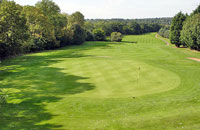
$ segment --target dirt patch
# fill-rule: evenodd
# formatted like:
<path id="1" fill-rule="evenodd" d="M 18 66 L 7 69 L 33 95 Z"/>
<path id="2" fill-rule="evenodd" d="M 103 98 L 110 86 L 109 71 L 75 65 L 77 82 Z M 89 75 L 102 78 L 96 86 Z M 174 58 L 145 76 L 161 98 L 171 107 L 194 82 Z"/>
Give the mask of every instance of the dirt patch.
<path id="1" fill-rule="evenodd" d="M 165 40 L 161 38 L 160 39 L 158 34 L 157 33 L 155 37 L 160 40 L 161 40 L 166 43 L 167 46 L 171 45 Z"/>
<path id="2" fill-rule="evenodd" d="M 187 59 L 193 60 L 199 62 L 200 62 L 200 59 L 198 58 L 194 58 L 188 57 Z"/>

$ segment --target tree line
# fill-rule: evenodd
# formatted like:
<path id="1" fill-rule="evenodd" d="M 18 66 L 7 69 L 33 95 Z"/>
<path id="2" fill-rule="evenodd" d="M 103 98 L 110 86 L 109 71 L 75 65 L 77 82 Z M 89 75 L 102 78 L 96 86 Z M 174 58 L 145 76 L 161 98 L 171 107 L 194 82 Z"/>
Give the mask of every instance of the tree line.
<path id="1" fill-rule="evenodd" d="M 100 19 L 102 20 L 87 20 L 85 23 L 85 28 L 91 32 L 92 32 L 97 29 L 99 29 L 103 30 L 106 36 L 110 36 L 112 32 L 119 32 L 125 35 L 135 35 L 145 33 L 151 32 L 155 32 L 159 31 L 159 30 L 162 26 L 162 25 L 154 23 L 138 23 L 134 20 L 114 20 L 112 19 L 108 20 L 104 20 Z"/>
<path id="2" fill-rule="evenodd" d="M 177 14 L 175 16 L 172 20 L 172 23 L 170 29 L 170 39 L 171 43 L 176 45 L 178 47 L 182 46 L 192 48 L 190 49 L 200 50 L 200 4 L 190 15 L 186 14 L 184 14 L 181 12 L 180 12 Z"/>
<path id="3" fill-rule="evenodd" d="M 100 22 L 98 21 L 105 22 L 121 22 L 121 23 L 134 21 L 140 24 L 142 23 L 149 24 L 155 24 L 166 25 L 170 25 L 172 20 L 172 18 L 170 17 L 165 17 L 161 18 L 151 18 L 135 19 L 122 19 L 118 18 L 106 19 L 86 19 L 86 21 L 95 22 Z"/>
<path id="4" fill-rule="evenodd" d="M 70 15 L 65 13 L 61 13 L 59 6 L 51 0 L 43 0 L 36 3 L 35 6 L 22 6 L 17 4 L 13 1 L 2 0 L 0 3 L 0 58 L 11 56 L 19 55 L 19 54 L 32 52 L 46 50 L 54 49 L 68 45 L 77 45 L 81 44 L 85 41 L 86 33 L 84 26 L 84 16 L 80 12 L 76 12 Z"/>

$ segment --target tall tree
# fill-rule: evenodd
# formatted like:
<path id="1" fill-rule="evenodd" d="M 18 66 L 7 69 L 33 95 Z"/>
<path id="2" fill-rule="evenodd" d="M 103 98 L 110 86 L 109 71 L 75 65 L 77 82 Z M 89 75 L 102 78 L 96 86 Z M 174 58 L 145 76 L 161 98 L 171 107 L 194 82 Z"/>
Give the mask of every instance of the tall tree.
<path id="1" fill-rule="evenodd" d="M 180 33 L 182 29 L 183 25 L 184 20 L 185 22 L 186 16 L 181 12 L 180 12 L 173 18 L 172 23 L 170 29 L 170 39 L 171 43 L 177 45 L 175 46 L 180 47 L 180 45 L 184 44 L 185 43 L 181 43 L 180 38 Z"/>
<path id="2" fill-rule="evenodd" d="M 199 14 L 195 14 L 190 16 L 191 17 L 188 17 L 184 24 L 183 29 L 181 32 L 181 41 L 185 43 L 187 47 L 190 47 L 192 49 L 200 50 L 200 12 Z"/>
<path id="3" fill-rule="evenodd" d="M 0 5 L 0 54 L 1 56 L 16 55 L 20 53 L 21 53 L 21 45 L 25 36 L 25 33 L 27 29 L 26 25 L 25 27 L 26 20 L 23 14 L 22 13 L 22 8 L 19 4 L 18 6 L 14 1 L 3 1 Z"/>
<path id="4" fill-rule="evenodd" d="M 73 24 L 70 28 L 70 29 L 72 36 L 72 42 L 70 42 L 74 45 L 80 45 L 85 42 L 86 36 L 85 30 L 78 24 Z"/>
<path id="5" fill-rule="evenodd" d="M 55 36 L 54 28 L 53 24 L 49 21 L 48 17 L 44 15 L 42 11 L 40 9 L 33 6 L 25 6 L 23 10 L 23 11 L 25 15 L 27 20 L 26 24 L 28 27 L 30 35 L 29 43 L 27 44 L 30 44 L 25 47 L 27 47 L 26 50 L 34 51 L 48 49 L 56 47 L 56 46 L 59 47 L 59 45 L 54 44 L 57 42 Z M 31 44 L 33 45 L 30 45 Z"/>
<path id="6" fill-rule="evenodd" d="M 193 11 L 192 15 L 195 14 L 196 14 L 200 13 L 200 5 Z"/>
<path id="7" fill-rule="evenodd" d="M 68 17 L 68 22 L 69 26 L 72 26 L 74 24 L 79 24 L 82 28 L 84 25 L 84 20 L 85 22 L 84 17 L 84 15 L 83 14 L 79 12 L 76 12 L 74 13 Z"/>
<path id="8" fill-rule="evenodd" d="M 54 32 L 56 39 L 55 43 L 58 47 L 61 45 L 58 45 L 60 41 L 64 36 L 63 28 L 67 25 L 67 17 L 59 12 L 61 11 L 59 7 L 56 3 L 51 0 L 43 0 L 38 2 L 37 2 L 35 6 L 41 10 L 42 12 L 48 19 L 54 27 L 54 31 L 55 33 Z"/>
<path id="9" fill-rule="evenodd" d="M 40 8 L 44 14 L 45 15 L 49 17 L 51 17 L 53 15 L 60 13 L 60 11 L 61 11 L 59 7 L 56 3 L 51 0 L 44 0 L 37 2 L 35 6 L 38 8 Z"/>

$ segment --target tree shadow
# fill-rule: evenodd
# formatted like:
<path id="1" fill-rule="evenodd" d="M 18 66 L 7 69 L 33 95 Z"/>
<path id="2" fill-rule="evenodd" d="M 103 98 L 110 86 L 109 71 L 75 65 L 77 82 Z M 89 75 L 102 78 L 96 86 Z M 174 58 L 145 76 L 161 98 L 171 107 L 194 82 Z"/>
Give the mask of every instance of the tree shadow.
<path id="1" fill-rule="evenodd" d="M 137 44 L 139 42 L 131 41 L 120 41 L 123 43 L 128 43 Z"/>
<path id="2" fill-rule="evenodd" d="M 94 84 L 79 82 L 90 78 L 88 77 L 83 77 L 70 74 L 62 72 L 62 68 L 49 67 L 53 64 L 59 63 L 69 58 L 79 58 L 90 57 L 90 55 L 85 55 L 81 53 L 82 50 L 95 48 L 96 46 L 90 47 L 86 46 L 77 49 L 73 47 L 68 49 L 72 49 L 65 55 L 65 51 L 69 48 L 63 49 L 53 54 L 45 55 L 32 55 L 22 56 L 12 60 L 6 61 L 0 66 L 0 89 L 11 90 L 7 92 L 9 96 L 7 104 L 0 108 L 0 130 L 17 130 L 21 129 L 26 130 L 47 130 L 58 129 L 63 126 L 56 124 L 41 124 L 41 122 L 49 120 L 58 115 L 54 115 L 47 111 L 45 107 L 47 103 L 51 103 L 60 101 L 65 95 L 72 95 L 82 93 L 86 91 L 89 91 L 95 88 Z M 106 47 L 106 44 L 97 46 Z"/>

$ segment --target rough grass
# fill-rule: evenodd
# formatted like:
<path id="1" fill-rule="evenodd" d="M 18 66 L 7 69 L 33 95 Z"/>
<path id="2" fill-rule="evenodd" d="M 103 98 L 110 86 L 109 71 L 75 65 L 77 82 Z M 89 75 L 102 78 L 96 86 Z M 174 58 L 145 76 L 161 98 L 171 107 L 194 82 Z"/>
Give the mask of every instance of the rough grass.
<path id="1" fill-rule="evenodd" d="M 39 53 L 23 56 L 13 59 L 7 60 L 0 64 L 0 87 L 5 93 L 9 95 L 8 102 L 4 107 L 0 109 L 0 130 L 95 130 L 128 130 L 139 129 L 156 130 L 167 129 L 171 130 L 175 129 L 196 130 L 200 129 L 200 63 L 187 59 L 187 57 L 193 57 L 200 58 L 200 53 L 194 52 L 187 49 L 179 49 L 168 46 L 163 42 L 155 38 L 155 33 L 135 36 L 125 36 L 123 43 L 97 42 L 87 42 L 81 46 L 68 47 L 58 50 Z"/>

